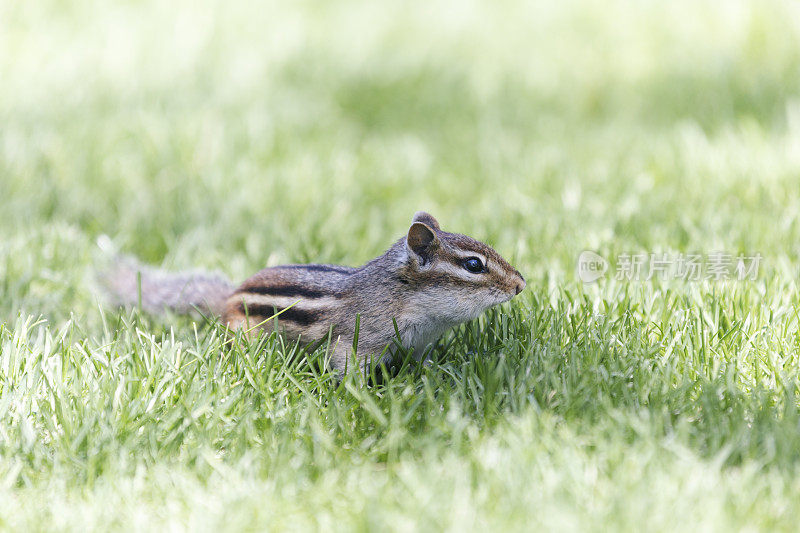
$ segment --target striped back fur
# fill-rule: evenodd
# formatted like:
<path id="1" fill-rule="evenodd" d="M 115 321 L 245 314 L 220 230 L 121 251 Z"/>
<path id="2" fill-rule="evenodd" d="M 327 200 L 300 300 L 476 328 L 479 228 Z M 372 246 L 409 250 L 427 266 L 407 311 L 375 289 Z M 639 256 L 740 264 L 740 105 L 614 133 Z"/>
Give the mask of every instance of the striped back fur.
<path id="1" fill-rule="evenodd" d="M 359 324 L 357 354 L 359 363 L 363 365 L 367 355 L 392 354 L 391 346 L 396 336 L 395 323 L 400 334 L 400 343 L 419 357 L 424 357 L 428 346 L 446 331 L 459 323 L 475 318 L 488 308 L 508 300 L 525 288 L 525 282 L 521 275 L 488 245 L 466 236 L 442 231 L 437 221 L 429 214 L 421 212 L 416 214 L 408 233 L 382 255 L 358 268 L 329 265 L 288 265 L 264 269 L 243 283 L 228 299 L 222 320 L 232 328 L 241 327 L 251 330 L 278 328 L 290 338 L 308 342 L 322 341 L 330 332 L 336 347 L 332 355 L 334 367 L 341 369 L 347 365 L 355 338 L 356 316 Z M 479 259 L 481 272 L 466 271 L 464 262 L 469 259 Z"/>
<path id="2" fill-rule="evenodd" d="M 520 274 L 489 246 L 467 236 L 443 231 L 431 215 L 420 211 L 415 215 L 407 234 L 382 255 L 358 268 L 319 264 L 278 266 L 261 270 L 236 288 L 222 276 L 203 274 L 172 274 L 123 261 L 104 281 L 113 301 L 121 305 L 136 305 L 139 295 L 138 277 L 140 272 L 142 308 L 149 311 L 170 310 L 187 313 L 194 309 L 221 316 L 222 322 L 232 329 L 244 328 L 253 334 L 261 330 L 279 330 L 292 340 L 313 343 L 330 338 L 333 347 L 332 364 L 337 369 L 344 370 L 354 355 L 362 367 L 372 357 L 384 354 L 391 358 L 398 344 L 421 358 L 427 355 L 426 349 L 446 331 L 459 323 L 476 318 L 486 309 L 509 300 L 524 289 L 525 281 Z"/>

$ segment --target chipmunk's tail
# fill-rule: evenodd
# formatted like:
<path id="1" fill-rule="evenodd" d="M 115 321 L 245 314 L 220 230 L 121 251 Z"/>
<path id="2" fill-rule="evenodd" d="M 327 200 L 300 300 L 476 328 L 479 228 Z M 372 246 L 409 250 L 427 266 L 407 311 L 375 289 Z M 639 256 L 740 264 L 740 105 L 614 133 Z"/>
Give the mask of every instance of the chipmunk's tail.
<path id="1" fill-rule="evenodd" d="M 156 313 L 168 310 L 178 313 L 189 313 L 195 311 L 208 315 L 220 316 L 225 301 L 236 287 L 223 275 L 198 272 L 180 273 L 173 273 L 146 266 L 130 258 L 117 258 L 112 267 L 97 277 L 111 305 L 134 307 L 139 306 L 146 311 Z"/>

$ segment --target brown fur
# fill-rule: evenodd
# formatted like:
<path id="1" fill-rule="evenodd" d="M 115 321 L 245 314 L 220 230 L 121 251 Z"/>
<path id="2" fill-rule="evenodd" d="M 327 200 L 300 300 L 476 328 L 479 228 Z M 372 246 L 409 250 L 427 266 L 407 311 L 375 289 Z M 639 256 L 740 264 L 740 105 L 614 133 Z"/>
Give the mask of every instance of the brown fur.
<path id="1" fill-rule="evenodd" d="M 251 332 L 278 329 L 290 339 L 308 343 L 323 341 L 331 332 L 331 365 L 342 372 L 351 362 L 357 315 L 360 323 L 355 357 L 362 368 L 372 358 L 384 355 L 390 358 L 395 352 L 395 320 L 400 334 L 399 343 L 420 358 L 426 357 L 426 348 L 451 327 L 476 317 L 486 309 L 510 299 L 524 288 L 525 282 L 520 274 L 489 246 L 467 236 L 442 231 L 436 219 L 423 211 L 415 215 L 408 234 L 397 241 L 387 252 L 359 268 L 325 265 L 286 265 L 261 270 L 234 290 L 230 288 L 224 302 L 216 298 L 221 285 L 214 285 L 214 302 L 209 302 L 205 307 L 222 315 L 222 322 L 232 328 L 242 327 Z M 472 274 L 463 268 L 464 258 L 474 256 L 486 262 L 486 273 Z M 142 290 L 148 289 L 163 294 L 177 288 L 177 284 L 166 283 L 160 288 L 143 283 Z M 164 306 L 176 308 L 176 298 L 164 298 Z M 183 276 L 184 287 L 195 286 Z"/>

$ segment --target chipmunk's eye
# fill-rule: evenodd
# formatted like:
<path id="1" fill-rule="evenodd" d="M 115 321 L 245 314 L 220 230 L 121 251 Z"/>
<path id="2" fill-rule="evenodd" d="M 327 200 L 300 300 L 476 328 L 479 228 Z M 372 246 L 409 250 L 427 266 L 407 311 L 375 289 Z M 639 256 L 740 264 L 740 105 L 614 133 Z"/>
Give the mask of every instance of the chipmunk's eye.
<path id="1" fill-rule="evenodd" d="M 468 271 L 476 274 L 484 272 L 485 270 L 484 266 L 480 259 L 476 257 L 471 257 L 463 260 L 463 267 Z"/>

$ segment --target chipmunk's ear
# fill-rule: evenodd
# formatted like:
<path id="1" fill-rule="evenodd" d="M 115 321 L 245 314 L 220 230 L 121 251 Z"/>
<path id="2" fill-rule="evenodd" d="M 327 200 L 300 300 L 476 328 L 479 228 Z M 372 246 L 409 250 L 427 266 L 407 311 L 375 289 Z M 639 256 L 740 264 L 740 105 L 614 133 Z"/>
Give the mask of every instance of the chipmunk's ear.
<path id="1" fill-rule="evenodd" d="M 423 222 L 414 222 L 409 229 L 406 240 L 406 245 L 409 251 L 418 257 L 422 266 L 429 261 L 439 244 L 439 242 L 434 230 Z"/>
<path id="2" fill-rule="evenodd" d="M 434 230 L 441 230 L 438 222 L 433 216 L 426 212 L 422 211 L 417 211 L 412 219 L 412 223 L 416 222 L 420 222 L 428 226 Z"/>

